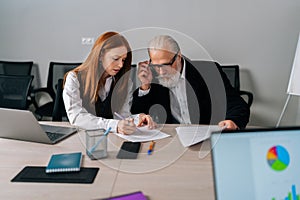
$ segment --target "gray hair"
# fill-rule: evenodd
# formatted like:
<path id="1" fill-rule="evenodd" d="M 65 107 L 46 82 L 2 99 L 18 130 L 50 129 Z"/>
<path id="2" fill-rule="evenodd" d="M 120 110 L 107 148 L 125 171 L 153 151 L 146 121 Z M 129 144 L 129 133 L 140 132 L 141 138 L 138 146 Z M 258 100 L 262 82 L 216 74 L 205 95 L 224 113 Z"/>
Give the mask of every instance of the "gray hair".
<path id="1" fill-rule="evenodd" d="M 150 40 L 149 45 L 148 51 L 152 49 L 160 50 L 164 50 L 169 51 L 175 54 L 176 53 L 180 51 L 180 48 L 177 42 L 171 36 L 167 35 L 159 35 Z"/>

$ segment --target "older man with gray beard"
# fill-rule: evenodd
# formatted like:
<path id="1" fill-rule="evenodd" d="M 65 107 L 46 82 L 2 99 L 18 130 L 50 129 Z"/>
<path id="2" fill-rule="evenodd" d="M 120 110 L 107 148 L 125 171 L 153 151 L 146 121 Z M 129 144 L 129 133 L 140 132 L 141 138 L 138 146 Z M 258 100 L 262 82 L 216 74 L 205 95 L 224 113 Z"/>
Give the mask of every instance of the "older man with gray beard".
<path id="1" fill-rule="evenodd" d="M 202 62 L 210 65 L 208 70 L 215 70 L 212 76 L 206 77 L 205 66 L 193 66 L 192 62 L 181 54 L 180 48 L 177 42 L 171 37 L 167 35 L 161 35 L 155 37 L 150 41 L 148 51 L 150 59 L 139 63 L 138 71 L 138 75 L 141 85 L 133 94 L 133 98 L 131 110 L 132 113 L 141 112 L 154 115 L 164 109 L 164 119 L 165 123 L 198 124 L 217 124 L 230 130 L 241 129 L 245 128 L 249 120 L 250 111 L 249 107 L 246 103 L 230 84 L 229 80 L 221 69 L 218 63 L 214 62 Z M 212 80 L 212 82 L 220 82 L 222 86 L 219 91 L 210 91 L 207 82 L 207 78 Z M 224 97 L 220 100 L 212 99 L 219 95 Z M 158 104 L 160 109 L 155 109 L 151 112 L 152 107 L 157 107 Z"/>

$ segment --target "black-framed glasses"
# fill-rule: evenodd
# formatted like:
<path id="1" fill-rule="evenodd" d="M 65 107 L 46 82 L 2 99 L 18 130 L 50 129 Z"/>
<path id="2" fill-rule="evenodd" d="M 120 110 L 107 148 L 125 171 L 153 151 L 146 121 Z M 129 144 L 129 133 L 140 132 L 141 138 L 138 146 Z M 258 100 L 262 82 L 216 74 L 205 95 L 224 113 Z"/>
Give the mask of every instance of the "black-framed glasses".
<path id="1" fill-rule="evenodd" d="M 152 64 L 151 62 L 151 58 L 149 61 L 149 67 L 158 68 L 164 67 L 167 66 L 172 66 L 174 63 L 177 57 L 179 52 L 177 52 L 169 63 L 157 64 Z"/>

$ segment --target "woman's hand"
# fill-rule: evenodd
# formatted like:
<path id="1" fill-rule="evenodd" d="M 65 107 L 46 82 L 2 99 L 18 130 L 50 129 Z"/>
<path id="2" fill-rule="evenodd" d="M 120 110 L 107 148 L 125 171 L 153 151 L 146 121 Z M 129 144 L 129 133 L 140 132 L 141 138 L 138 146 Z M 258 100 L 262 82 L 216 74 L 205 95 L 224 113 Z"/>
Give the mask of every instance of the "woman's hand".
<path id="1" fill-rule="evenodd" d="M 156 127 L 156 123 L 155 123 L 150 115 L 147 115 L 143 113 L 139 114 L 139 121 L 137 125 L 137 127 L 144 126 L 142 125 L 147 125 L 149 129 L 152 129 Z"/>
<path id="2" fill-rule="evenodd" d="M 121 120 L 118 122 L 117 128 L 117 132 L 122 134 L 127 135 L 131 134 L 136 131 L 136 125 L 134 123 L 132 117 L 131 119 L 127 119 Z"/>

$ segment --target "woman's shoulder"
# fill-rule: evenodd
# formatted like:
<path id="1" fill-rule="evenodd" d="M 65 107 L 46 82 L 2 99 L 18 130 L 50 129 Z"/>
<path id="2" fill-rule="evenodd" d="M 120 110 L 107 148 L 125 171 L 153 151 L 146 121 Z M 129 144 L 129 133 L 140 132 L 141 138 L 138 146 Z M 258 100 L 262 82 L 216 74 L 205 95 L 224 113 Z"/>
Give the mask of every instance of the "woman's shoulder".
<path id="1" fill-rule="evenodd" d="M 75 80 L 77 83 L 78 79 L 78 78 L 77 74 L 73 71 L 69 71 L 66 76 L 66 80 L 67 82 L 70 81 L 74 82 Z"/>
<path id="2" fill-rule="evenodd" d="M 77 78 L 77 74 L 73 71 L 69 71 L 67 74 L 66 78 Z"/>
<path id="3" fill-rule="evenodd" d="M 72 71 L 70 71 L 66 76 L 65 85 L 66 87 L 70 86 L 68 87 L 73 87 L 75 85 L 79 85 L 79 83 L 78 78 L 76 73 Z"/>

